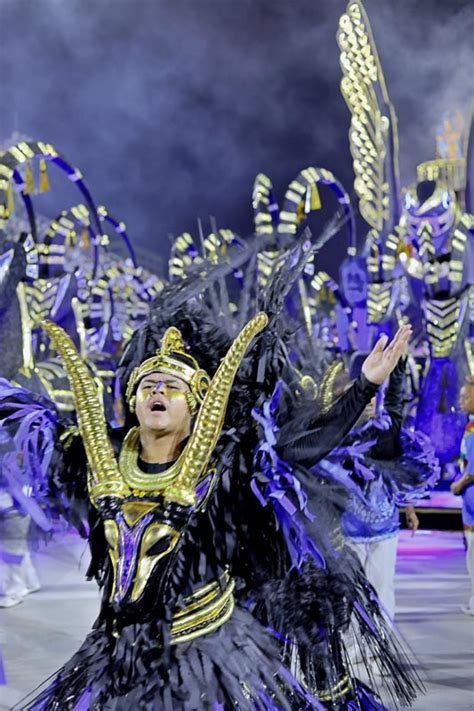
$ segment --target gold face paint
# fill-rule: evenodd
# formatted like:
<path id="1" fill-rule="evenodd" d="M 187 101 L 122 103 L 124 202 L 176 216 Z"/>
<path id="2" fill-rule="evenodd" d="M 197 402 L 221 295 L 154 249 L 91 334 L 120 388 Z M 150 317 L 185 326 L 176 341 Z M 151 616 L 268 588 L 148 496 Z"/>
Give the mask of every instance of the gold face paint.
<path id="1" fill-rule="evenodd" d="M 185 382 L 180 379 L 158 371 L 146 375 L 139 384 L 136 396 L 136 401 L 139 407 L 143 407 L 148 399 L 156 396 L 160 396 L 166 399 L 165 405 L 172 408 L 176 405 L 181 403 L 185 399 L 190 413 L 194 416 L 198 405 L 193 393 Z"/>
<path id="2" fill-rule="evenodd" d="M 156 394 L 161 394 L 171 401 L 176 401 L 186 399 L 186 391 L 178 389 L 174 386 L 160 381 L 159 387 L 147 386 L 140 387 L 136 395 L 137 402 L 143 403 L 149 397 L 156 392 Z"/>
<path id="3" fill-rule="evenodd" d="M 199 366 L 196 360 L 190 354 L 186 352 L 182 336 L 178 329 L 170 326 L 165 333 L 162 340 L 161 346 L 152 357 L 144 361 L 132 371 L 127 387 L 126 398 L 128 403 L 138 385 L 150 375 L 160 373 L 177 380 L 188 385 L 193 397 L 198 403 L 202 402 L 209 387 L 210 377 Z M 181 356 L 186 356 L 188 363 L 183 362 Z"/>

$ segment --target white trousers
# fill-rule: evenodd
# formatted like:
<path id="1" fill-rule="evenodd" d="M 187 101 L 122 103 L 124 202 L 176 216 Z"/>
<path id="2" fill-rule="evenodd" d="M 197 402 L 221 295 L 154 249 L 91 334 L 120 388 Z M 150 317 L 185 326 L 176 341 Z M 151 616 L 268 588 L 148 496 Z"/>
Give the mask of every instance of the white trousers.
<path id="1" fill-rule="evenodd" d="M 470 608 L 471 612 L 474 613 L 474 531 L 466 530 L 464 532 L 466 540 L 467 547 L 466 554 L 466 564 L 468 572 L 470 577 L 471 583 L 470 599 L 468 603 L 468 608 Z"/>
<path id="2" fill-rule="evenodd" d="M 14 599 L 21 599 L 30 591 L 38 588 L 40 584 L 28 547 L 28 532 L 30 521 L 29 517 L 13 513 L 2 519 L 0 529 L 2 536 L 1 547 L 5 558 L 5 554 L 11 558 L 0 560 L 0 597 L 6 597 Z"/>
<path id="3" fill-rule="evenodd" d="M 395 572 L 398 537 L 398 533 L 379 541 L 360 543 L 349 541 L 349 545 L 357 554 L 369 581 L 375 589 L 385 615 L 392 624 L 395 616 Z"/>

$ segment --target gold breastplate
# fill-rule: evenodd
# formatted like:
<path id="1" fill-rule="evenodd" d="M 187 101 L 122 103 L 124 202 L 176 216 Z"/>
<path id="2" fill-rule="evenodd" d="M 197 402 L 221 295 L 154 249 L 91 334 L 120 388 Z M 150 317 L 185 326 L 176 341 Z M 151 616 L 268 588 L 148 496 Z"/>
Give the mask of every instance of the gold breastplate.
<path id="1" fill-rule="evenodd" d="M 198 514 L 203 510 L 217 482 L 217 472 L 215 466 L 210 466 L 195 486 L 196 505 L 192 509 L 165 501 L 167 487 L 174 484 L 180 472 L 180 459 L 166 470 L 156 474 L 147 474 L 138 468 L 138 431 L 135 427 L 127 434 L 119 458 L 120 473 L 124 481 L 131 490 L 131 495 L 124 500 L 117 500 L 115 506 L 102 506 L 104 529 L 114 574 L 110 602 L 119 605 L 137 603 L 144 593 L 150 580 L 160 576 L 159 569 L 167 565 L 166 559 L 173 551 L 190 516 Z"/>

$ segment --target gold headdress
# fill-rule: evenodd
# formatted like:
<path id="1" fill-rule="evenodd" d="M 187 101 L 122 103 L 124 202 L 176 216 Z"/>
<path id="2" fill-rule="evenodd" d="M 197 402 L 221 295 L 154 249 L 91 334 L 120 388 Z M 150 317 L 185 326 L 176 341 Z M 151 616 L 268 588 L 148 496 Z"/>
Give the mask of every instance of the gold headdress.
<path id="1" fill-rule="evenodd" d="M 140 365 L 133 369 L 127 385 L 126 394 L 126 401 L 130 404 L 137 386 L 141 379 L 150 373 L 158 371 L 177 376 L 189 385 L 191 393 L 190 409 L 193 413 L 201 403 L 209 387 L 210 379 L 208 375 L 199 365 L 195 358 L 185 350 L 184 342 L 180 331 L 174 327 L 170 327 L 165 332 L 160 347 L 153 356 L 143 361 Z"/>

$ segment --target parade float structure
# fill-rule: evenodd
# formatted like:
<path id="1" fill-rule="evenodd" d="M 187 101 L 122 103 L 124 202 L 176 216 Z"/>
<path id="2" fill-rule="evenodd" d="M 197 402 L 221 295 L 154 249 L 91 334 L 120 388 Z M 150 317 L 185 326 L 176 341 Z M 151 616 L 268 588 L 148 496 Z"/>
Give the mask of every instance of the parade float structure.
<path id="1" fill-rule="evenodd" d="M 368 17 L 361 0 L 351 0 L 340 20 L 337 35 L 342 73 L 341 91 L 351 113 L 349 139 L 354 171 L 354 190 L 357 195 L 360 213 L 368 226 L 364 249 L 368 278 L 367 303 L 368 322 L 378 330 L 391 331 L 395 325 L 409 318 L 418 326 L 417 355 L 427 357 L 418 359 L 422 380 L 416 417 L 416 428 L 427 433 L 437 445 L 437 454 L 445 465 L 457 456 L 465 418 L 457 407 L 458 392 L 465 376 L 472 371 L 474 255 L 474 223 L 472 196 L 472 115 L 464 122 L 460 113 L 450 112 L 443 116 L 438 134 L 436 158 L 418 165 L 415 183 L 403 188 L 399 184 L 399 145 L 396 110 L 390 99 Z"/>
<path id="2" fill-rule="evenodd" d="M 62 326 L 72 337 L 112 406 L 114 399 L 114 370 L 120 356 L 122 345 L 146 316 L 149 304 L 162 289 L 163 281 L 137 264 L 133 247 L 124 223 L 113 216 L 104 206 L 96 205 L 80 171 L 70 163 L 49 143 L 18 140 L 0 151 L 0 325 L 5 341 L 10 344 L 2 365 L 1 375 L 28 385 L 32 389 L 43 391 L 64 410 L 72 409 L 72 398 L 62 366 L 50 348 L 49 339 L 41 328 L 41 321 L 49 319 Z M 54 166 L 78 189 L 82 201 L 59 212 L 54 220 L 47 220 L 36 208 L 37 197 L 51 190 L 47 171 Z"/>

